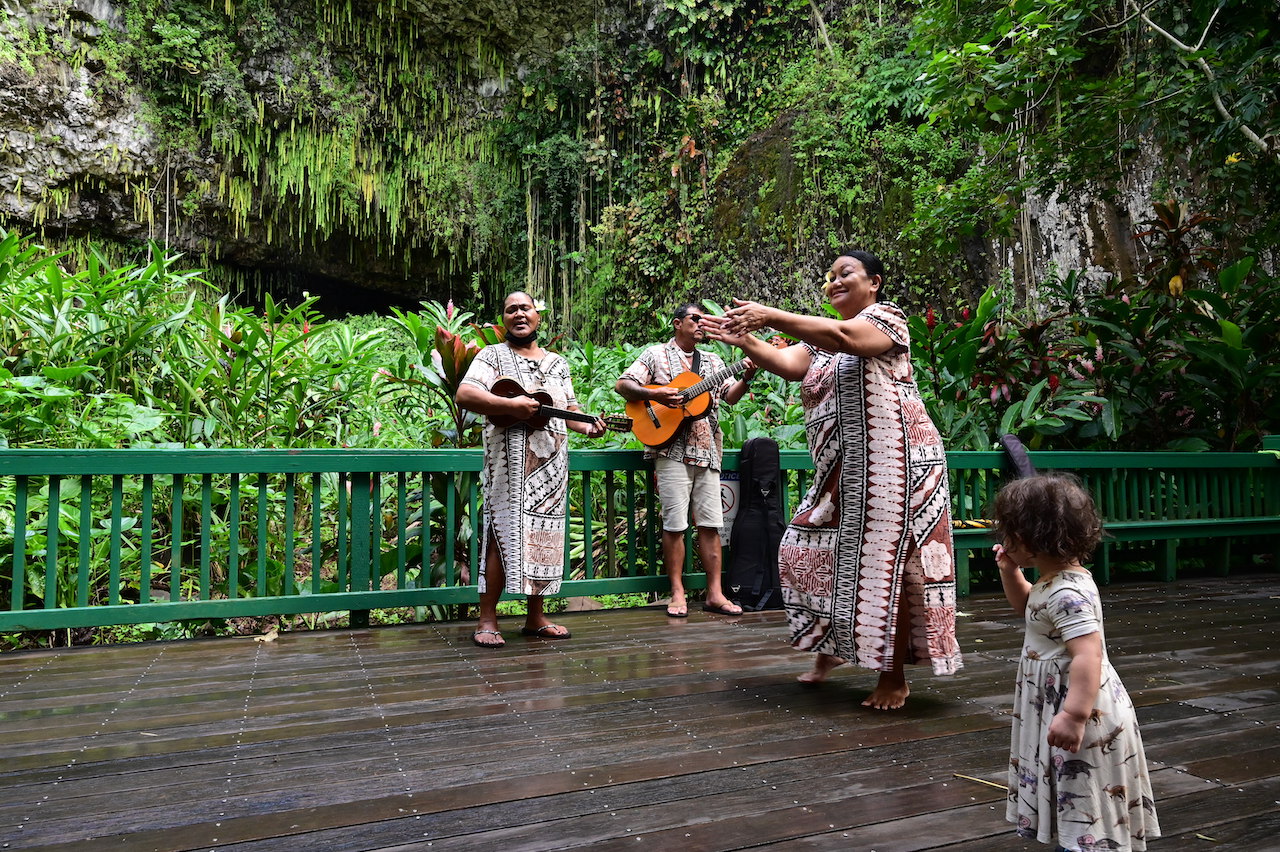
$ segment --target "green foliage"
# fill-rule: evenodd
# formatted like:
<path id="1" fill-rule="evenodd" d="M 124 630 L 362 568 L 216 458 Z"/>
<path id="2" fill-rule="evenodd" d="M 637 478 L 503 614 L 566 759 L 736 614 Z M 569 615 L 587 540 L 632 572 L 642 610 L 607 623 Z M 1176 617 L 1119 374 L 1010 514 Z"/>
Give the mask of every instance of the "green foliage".
<path id="1" fill-rule="evenodd" d="M 651 604 L 650 595 L 638 593 L 610 594 L 595 596 L 595 600 L 600 603 L 603 608 L 608 609 L 630 608 L 643 607 Z"/>
<path id="2" fill-rule="evenodd" d="M 922 46 L 934 37 L 927 81 L 938 119 L 972 124 L 981 130 L 1001 131 L 1014 122 L 1015 117 L 1039 106 L 1058 87 L 1071 86 L 1078 64 L 1087 57 L 1087 44 L 1099 22 L 1107 17 L 1114 4 L 1050 1 L 1001 3 L 981 1 L 955 4 L 929 4 L 922 12 L 917 38 Z M 1095 68 L 1092 79 L 1112 68 Z M 1083 91 L 1089 91 L 1089 82 L 1082 83 Z M 957 38 L 974 39 L 956 44 Z M 942 91 L 944 79 L 950 85 Z"/>
<path id="3" fill-rule="evenodd" d="M 925 4 L 915 22 L 913 45 L 929 62 L 920 79 L 932 122 L 963 138 L 982 154 L 949 192 L 941 219 L 924 218 L 916 227 L 935 232 L 940 246 L 952 245 L 946 238 L 966 216 L 1001 233 L 1009 228 L 1008 203 L 1032 188 L 1042 193 L 1113 184 L 1134 165 L 1160 154 L 1167 191 L 1178 196 L 1193 193 L 1221 219 L 1224 235 L 1232 222 L 1270 242 L 1280 226 L 1275 193 L 1255 193 L 1252 189 L 1276 178 L 1279 159 L 1256 140 L 1280 129 L 1280 80 L 1273 10 L 1259 2 L 1108 3 L 1095 0 L 966 1 Z M 1197 143 L 1186 160 L 1191 139 Z"/>
<path id="4" fill-rule="evenodd" d="M 480 422 L 476 415 L 459 407 L 454 399 L 468 368 L 482 347 L 501 340 L 504 332 L 494 326 L 482 327 L 472 324 L 468 333 L 464 323 L 474 315 L 468 312 L 455 312 L 452 304 L 425 303 L 422 314 L 394 311 L 396 324 L 413 344 L 416 354 L 412 361 L 405 354 L 388 370 L 380 370 L 379 375 L 387 381 L 380 394 L 385 405 L 389 402 L 404 419 L 429 424 L 437 420 L 437 409 L 447 417 L 448 426 L 444 428 L 429 427 L 429 445 L 437 447 L 446 443 L 460 447 L 478 445 Z"/>
<path id="5" fill-rule="evenodd" d="M 321 323 L 307 300 L 293 308 L 268 298 L 261 312 L 232 306 L 226 296 L 212 304 L 196 297 L 202 286 L 198 272 L 176 270 L 177 258 L 153 249 L 148 265 L 112 267 L 94 252 L 86 268 L 73 274 L 62 271 L 58 257 L 0 230 L 0 283 L 10 295 L 0 308 L 0 398 L 8 403 L 0 416 L 0 440 L 15 446 L 255 446 L 341 445 L 369 426 L 362 402 L 374 366 L 376 335 L 355 335 L 341 325 Z"/>
<path id="6" fill-rule="evenodd" d="M 260 311 L 202 298 L 199 273 L 177 269 L 178 259 L 155 250 L 146 266 L 111 266 L 94 252 L 84 270 L 65 272 L 58 257 L 12 234 L 0 233 L 0 284 L 10 296 L 0 307 L 0 438 L 10 446 L 382 446 L 387 447 L 474 446 L 481 424 L 452 401 L 459 382 L 479 348 L 502 339 L 499 327 L 474 323 L 474 312 L 433 302 L 391 318 L 320 322 L 306 300 L 293 308 L 267 299 Z M 1280 346 L 1280 281 L 1245 258 L 1213 275 L 1190 231 L 1204 219 L 1170 203 L 1150 229 L 1164 245 L 1148 281 L 1110 284 L 1095 293 L 1076 272 L 1041 283 L 1034 304 L 1022 304 L 1011 286 L 990 290 L 952 321 L 931 306 L 909 320 L 919 381 L 929 409 L 952 449 L 983 449 L 1000 432 L 1017 432 L 1032 446 L 1062 448 L 1253 448 L 1280 417 L 1280 369 L 1272 355 Z M 644 345 L 669 333 L 652 313 L 644 319 L 644 342 L 607 347 L 569 336 L 548 343 L 570 361 L 581 407 L 595 413 L 616 413 L 623 407 L 611 387 Z M 793 385 L 761 375 L 746 398 L 721 412 L 728 447 L 755 436 L 773 436 L 785 447 L 804 448 L 803 418 Z M 592 446 L 640 447 L 630 434 L 610 433 Z M 1187 288 L 1169 287 L 1168 270 L 1183 270 Z M 728 363 L 737 359 L 733 349 L 711 345 Z M 722 306 L 704 299 L 707 312 L 722 313 Z"/>
<path id="7" fill-rule="evenodd" d="M 528 31 L 552 33 L 547 44 L 527 44 L 494 25 L 468 32 L 467 20 L 489 20 L 490 4 L 418 4 L 409 11 L 347 1 L 285 6 L 265 0 L 210 5 L 202 0 L 128 0 L 119 5 L 124 26 L 84 40 L 69 0 L 41 0 L 41 28 L 7 33 L 0 46 L 13 66 L 38 79 L 55 60 L 89 67 L 101 98 L 139 93 L 172 169 L 127 178 L 137 220 L 152 226 L 163 210 L 186 239 L 224 227 L 253 239 L 300 247 L 339 246 L 397 260 L 434 297 L 473 295 L 491 303 L 516 285 L 557 306 L 552 330 L 610 344 L 674 300 L 735 293 L 791 304 L 836 247 L 857 243 L 876 248 L 895 272 L 896 298 L 913 308 L 931 300 L 949 317 L 982 293 L 968 260 L 992 238 L 1014 232 L 1028 192 L 1106 187 L 1161 151 L 1160 194 L 1203 199 L 1222 249 L 1233 257 L 1261 252 L 1280 230 L 1276 198 L 1277 72 L 1273 11 L 1263 2 L 1173 4 L 1107 4 L 1097 0 L 811 3 L 806 0 L 676 0 L 613 8 L 608 16 L 575 8 L 529 10 Z M 82 185 L 51 187 L 36 222 L 56 219 Z"/>
<path id="8" fill-rule="evenodd" d="M 1280 416 L 1280 366 L 1274 362 L 1280 306 L 1280 278 L 1254 274 L 1253 259 L 1244 259 L 1219 273 L 1217 287 L 1175 292 L 1115 284 L 1100 294 L 1087 294 L 1075 272 L 1043 285 L 1042 297 L 1055 308 L 1048 316 L 1036 318 L 988 290 L 975 310 L 949 326 L 936 320 L 931 309 L 925 318 L 910 318 L 915 360 L 922 370 L 920 383 L 930 411 L 951 449 L 985 449 L 996 434 L 1015 433 L 1033 448 L 1152 450 L 1255 449 Z"/>
<path id="9" fill-rule="evenodd" d="M 1045 318 L 1028 317 L 1006 303 L 991 289 L 979 301 L 976 311 L 964 313 L 950 328 L 935 320 L 931 308 L 924 319 L 910 318 L 914 347 L 927 378 L 922 388 L 931 412 L 951 449 L 987 449 L 998 434 L 1017 433 L 1031 448 L 1108 445 L 1119 437 L 1112 399 L 1082 372 L 1093 373 L 1093 347 L 1086 342 L 1063 336 L 1070 325 L 1070 315 L 1062 311 Z M 1046 285 L 1073 289 L 1078 279 L 1074 272 L 1061 281 Z"/>
<path id="10" fill-rule="evenodd" d="M 230 231 L 254 231 L 264 241 L 318 245 L 339 234 L 391 255 L 446 244 L 456 251 L 452 269 L 466 268 L 470 259 L 501 250 L 502 235 L 466 226 L 488 216 L 469 190 L 481 171 L 503 183 L 517 179 L 510 161 L 495 169 L 494 126 L 461 102 L 486 77 L 502 78 L 502 60 L 492 46 L 466 38 L 443 44 L 432 41 L 408 16 L 373 14 L 353 3 L 280 6 L 265 0 L 210 5 L 199 0 L 130 0 L 121 5 L 122 31 L 112 30 L 96 42 L 93 60 L 106 72 L 97 82 L 103 96 L 131 87 L 145 94 L 145 108 L 173 162 L 193 163 L 192 169 L 166 175 L 163 200 L 147 189 L 139 207 L 140 217 L 162 200 L 193 217 L 219 216 Z"/>
<path id="11" fill-rule="evenodd" d="M 759 0 L 663 0 L 659 18 L 672 52 L 693 66 L 702 66 L 705 73 L 714 78 L 732 79 L 727 64 L 735 60 L 750 61 L 765 65 L 789 58 L 795 51 L 809 7 L 807 0 L 778 0 L 774 2 Z"/>
<path id="12" fill-rule="evenodd" d="M 918 290 L 937 298 L 939 283 L 952 288 L 963 276 L 959 257 L 935 253 L 933 235 L 918 223 L 936 221 L 932 209 L 938 195 L 967 168 L 971 153 L 961 140 L 925 124 L 923 95 L 916 81 L 924 69 L 920 59 L 907 50 L 911 22 L 904 18 L 870 18 L 858 4 L 853 4 L 835 29 L 842 48 L 826 62 L 796 63 L 784 79 L 789 97 L 798 107 L 792 142 L 801 165 L 795 176 L 804 190 L 796 205 L 801 217 L 799 231 L 825 237 L 830 252 L 851 244 L 873 245 L 895 272 L 893 297 L 910 305 L 918 302 Z M 957 232 L 945 227 L 948 237 Z"/>

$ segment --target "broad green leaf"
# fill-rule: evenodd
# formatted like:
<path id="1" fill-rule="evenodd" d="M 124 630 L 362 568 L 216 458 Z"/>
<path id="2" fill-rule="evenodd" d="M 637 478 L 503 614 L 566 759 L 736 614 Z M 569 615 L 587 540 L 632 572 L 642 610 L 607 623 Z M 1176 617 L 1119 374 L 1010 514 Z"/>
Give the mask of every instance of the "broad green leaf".
<path id="1" fill-rule="evenodd" d="M 42 368 L 43 375 L 50 380 L 56 382 L 69 382 L 88 372 L 97 369 L 91 365 L 83 364 L 66 367 L 61 367 L 47 366 Z"/>

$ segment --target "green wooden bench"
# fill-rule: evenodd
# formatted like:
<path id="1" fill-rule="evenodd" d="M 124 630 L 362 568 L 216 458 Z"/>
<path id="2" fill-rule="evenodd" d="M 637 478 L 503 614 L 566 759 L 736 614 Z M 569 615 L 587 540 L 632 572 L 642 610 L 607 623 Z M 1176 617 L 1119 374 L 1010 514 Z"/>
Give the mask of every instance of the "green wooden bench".
<path id="1" fill-rule="evenodd" d="M 1280 547 L 1280 461 L 1272 451 L 1280 451 L 1280 435 L 1267 439 L 1268 451 L 1257 453 L 1187 453 L 1033 452 L 1028 454 L 1038 470 L 1074 472 L 1094 496 L 1105 522 L 1106 539 L 1095 559 L 1094 571 L 1100 582 L 1110 582 L 1117 555 L 1133 554 L 1132 544 L 1147 543 L 1155 546 L 1138 554 L 1154 563 L 1155 577 L 1168 582 L 1176 578 L 1180 546 L 1193 543 L 1212 543 L 1211 558 L 1224 575 L 1231 558 L 1232 543 L 1245 539 L 1261 540 L 1260 550 L 1275 564 Z M 1004 477 L 1003 453 L 951 453 L 959 593 L 968 595 L 971 581 L 970 556 L 991 546 L 991 536 L 985 520 Z"/>
<path id="2" fill-rule="evenodd" d="M 479 450 L 368 451 L 362 450 L 0 450 L 0 632 L 350 610 L 357 625 L 373 608 L 450 606 L 475 602 L 479 558 L 472 519 L 478 517 Z M 1224 569 L 1232 542 L 1257 540 L 1273 560 L 1280 540 L 1280 464 L 1273 453 L 1046 453 L 1031 453 L 1040 469 L 1070 470 L 1081 476 L 1099 499 L 1112 539 L 1099 557 L 1100 578 L 1107 582 L 1114 561 L 1130 543 L 1156 543 L 1159 578 L 1174 579 L 1180 545 L 1196 540 L 1214 541 Z M 565 596 L 664 591 L 659 520 L 649 467 L 637 450 L 585 450 L 571 452 L 570 534 L 566 542 Z M 997 452 L 949 453 L 955 518 L 962 525 L 984 519 L 1004 472 L 1004 455 Z M 959 593 L 969 594 L 973 554 L 990 549 L 988 529 L 956 528 Z M 805 451 L 783 451 L 782 464 L 789 478 L 783 505 L 787 516 L 813 474 Z M 687 585 L 700 589 L 705 577 L 689 571 Z M 737 453 L 726 453 L 726 470 L 736 470 Z"/>

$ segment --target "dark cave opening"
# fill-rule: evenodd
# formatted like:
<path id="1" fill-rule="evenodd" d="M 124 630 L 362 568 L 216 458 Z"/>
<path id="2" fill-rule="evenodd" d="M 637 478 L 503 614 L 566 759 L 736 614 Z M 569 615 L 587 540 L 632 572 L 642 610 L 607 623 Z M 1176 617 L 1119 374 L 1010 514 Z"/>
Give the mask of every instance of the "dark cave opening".
<path id="1" fill-rule="evenodd" d="M 340 319 L 346 316 L 372 314 L 389 316 L 394 308 L 404 311 L 418 311 L 427 297 L 416 298 L 384 290 L 361 287 L 348 280 L 334 278 L 307 271 L 294 271 L 283 270 L 272 272 L 257 271 L 253 276 L 254 281 L 247 286 L 242 285 L 232 296 L 237 304 L 262 307 L 268 294 L 278 303 L 297 304 L 309 294 L 317 299 L 312 308 L 326 320 Z"/>

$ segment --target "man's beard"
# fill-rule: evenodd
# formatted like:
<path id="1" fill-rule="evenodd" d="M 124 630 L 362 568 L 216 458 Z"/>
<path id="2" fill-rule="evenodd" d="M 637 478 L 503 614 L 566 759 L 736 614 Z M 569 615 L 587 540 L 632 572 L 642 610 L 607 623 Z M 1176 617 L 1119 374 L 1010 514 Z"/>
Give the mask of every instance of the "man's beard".
<path id="1" fill-rule="evenodd" d="M 527 346 L 537 340 L 538 333 L 537 329 L 533 329 L 528 335 L 521 336 L 514 333 L 515 332 L 508 331 L 505 338 L 508 343 L 521 347 Z"/>

